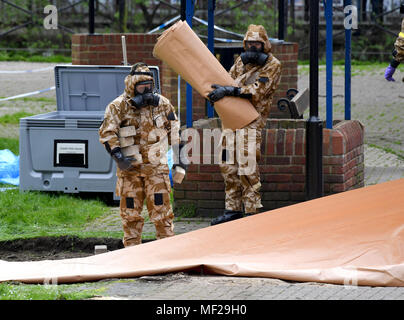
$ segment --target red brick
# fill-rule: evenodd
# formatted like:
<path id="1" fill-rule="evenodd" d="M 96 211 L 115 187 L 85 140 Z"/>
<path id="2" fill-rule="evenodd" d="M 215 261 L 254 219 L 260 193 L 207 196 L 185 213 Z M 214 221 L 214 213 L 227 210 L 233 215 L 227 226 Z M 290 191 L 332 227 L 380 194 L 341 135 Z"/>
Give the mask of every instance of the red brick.
<path id="1" fill-rule="evenodd" d="M 292 175 L 288 174 L 274 174 L 270 175 L 266 175 L 266 179 L 269 179 L 266 181 L 277 182 L 291 182 L 292 180 Z"/>
<path id="2" fill-rule="evenodd" d="M 349 170 L 349 171 L 345 173 L 343 177 L 344 179 L 344 181 L 346 181 L 350 179 L 354 176 L 355 171 L 353 170 Z"/>
<path id="3" fill-rule="evenodd" d="M 271 155 L 275 155 L 275 150 L 276 136 L 277 130 L 273 129 L 269 129 L 267 130 L 266 131 L 266 154 Z"/>
<path id="4" fill-rule="evenodd" d="M 333 130 L 331 139 L 332 147 L 332 154 L 335 155 L 339 155 L 344 154 L 345 150 L 344 142 L 345 142 L 344 136 L 339 131 L 335 130 Z"/>
<path id="5" fill-rule="evenodd" d="M 342 174 L 334 175 L 325 175 L 324 178 L 324 182 L 335 183 L 343 183 L 344 181 L 344 175 Z"/>
<path id="6" fill-rule="evenodd" d="M 330 187 L 331 190 L 329 191 L 336 192 L 342 192 L 346 191 L 346 189 L 343 183 L 338 183 L 340 184 L 335 184 L 331 186 Z"/>
<path id="7" fill-rule="evenodd" d="M 291 187 L 292 184 L 290 183 L 278 183 L 277 186 L 277 191 L 290 191 Z"/>
<path id="8" fill-rule="evenodd" d="M 284 129 L 278 129 L 277 133 L 276 146 L 276 155 L 284 155 L 285 153 L 285 140 L 286 130 Z"/>
<path id="9" fill-rule="evenodd" d="M 259 168 L 260 173 L 274 173 L 278 172 L 277 166 L 271 165 L 261 165 Z"/>
<path id="10" fill-rule="evenodd" d="M 204 192 L 200 191 L 185 191 L 185 199 L 190 200 L 196 200 L 211 199 L 211 192 L 205 191 Z"/>
<path id="11" fill-rule="evenodd" d="M 344 156 L 323 156 L 323 164 L 335 165 L 338 164 L 340 165 L 344 163 Z"/>
<path id="12" fill-rule="evenodd" d="M 287 129 L 286 132 L 285 151 L 286 155 L 293 155 L 294 153 L 294 148 L 295 136 L 296 130 L 292 129 Z"/>
<path id="13" fill-rule="evenodd" d="M 294 156 L 296 157 L 292 157 L 291 163 L 294 164 L 298 164 L 305 165 L 306 161 L 306 158 L 302 156 L 298 157 Z"/>
<path id="14" fill-rule="evenodd" d="M 187 176 L 188 174 L 189 173 L 198 173 L 199 169 L 199 165 L 195 164 L 189 164 L 187 168 Z"/>
<path id="15" fill-rule="evenodd" d="M 224 190 L 223 192 L 219 192 L 215 191 L 217 192 L 211 192 L 211 196 L 212 200 L 224 200 L 225 198 L 225 194 Z"/>
<path id="16" fill-rule="evenodd" d="M 184 191 L 180 190 L 173 190 L 173 193 L 174 199 L 184 199 L 184 193 L 185 195 Z"/>
<path id="17" fill-rule="evenodd" d="M 304 191 L 305 189 L 305 184 L 303 183 L 295 183 L 295 182 L 290 184 L 290 189 L 288 190 L 297 192 L 301 191 Z"/>
<path id="18" fill-rule="evenodd" d="M 290 192 L 290 199 L 292 200 L 302 202 L 300 201 L 305 201 L 306 199 L 305 193 L 303 192 Z M 304 191 L 304 185 L 303 187 L 303 191 Z"/>
<path id="19" fill-rule="evenodd" d="M 329 166 L 323 166 L 323 172 L 324 176 L 326 174 L 331 174 L 331 168 L 333 167 Z"/>
<path id="20" fill-rule="evenodd" d="M 303 129 L 296 129 L 295 142 L 295 155 L 305 155 L 305 130 Z"/>
<path id="21" fill-rule="evenodd" d="M 330 144 L 331 138 L 331 130 L 329 129 L 323 129 L 323 155 L 332 155 L 331 148 L 330 149 L 331 142 Z"/>
<path id="22" fill-rule="evenodd" d="M 201 208 L 205 208 L 212 209 L 223 208 L 224 210 L 224 201 L 214 200 L 198 200 L 198 207 Z"/>
<path id="23" fill-rule="evenodd" d="M 215 181 L 223 181 L 223 177 L 221 173 L 215 173 L 213 174 L 212 175 L 212 180 Z"/>
<path id="24" fill-rule="evenodd" d="M 225 187 L 223 182 L 200 182 L 199 185 L 199 190 L 203 191 L 207 190 L 214 191 L 219 191 L 224 190 L 224 186 Z"/>
<path id="25" fill-rule="evenodd" d="M 184 180 L 181 184 L 174 184 L 174 189 L 177 190 L 198 190 L 198 185 L 197 183 Z"/>
<path id="26" fill-rule="evenodd" d="M 278 172 L 281 173 L 295 173 L 299 174 L 300 173 L 304 173 L 304 166 L 298 165 L 289 165 L 287 166 L 279 166 L 278 168 Z"/>
<path id="27" fill-rule="evenodd" d="M 272 157 L 268 156 L 267 158 L 266 156 L 266 164 L 279 165 L 287 165 L 291 163 L 291 158 L 286 156 L 282 157 L 276 157 L 278 156 Z"/>
<path id="28" fill-rule="evenodd" d="M 305 176 L 306 178 L 305 174 L 294 174 L 296 175 L 292 175 L 292 181 L 295 182 L 305 182 Z"/>
<path id="29" fill-rule="evenodd" d="M 72 46 L 77 44 L 80 45 L 80 39 L 79 35 L 72 35 L 71 39 L 72 43 Z"/>
<path id="30" fill-rule="evenodd" d="M 215 164 L 207 165 L 200 164 L 202 165 L 199 165 L 199 172 L 202 173 L 218 173 L 220 172 L 220 168 L 219 165 Z"/>

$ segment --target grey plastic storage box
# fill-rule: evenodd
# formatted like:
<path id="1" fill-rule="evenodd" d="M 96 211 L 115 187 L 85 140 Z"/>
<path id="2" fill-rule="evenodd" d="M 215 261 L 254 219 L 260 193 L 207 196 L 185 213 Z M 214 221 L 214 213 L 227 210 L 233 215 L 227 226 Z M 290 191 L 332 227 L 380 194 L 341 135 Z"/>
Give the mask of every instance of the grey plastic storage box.
<path id="1" fill-rule="evenodd" d="M 116 168 L 115 163 L 99 141 L 98 129 L 102 123 L 106 106 L 124 91 L 124 78 L 130 73 L 130 66 L 89 66 L 56 66 L 54 71 L 57 102 L 57 111 L 23 118 L 20 119 L 20 190 L 62 191 L 66 193 L 93 192 L 114 193 L 116 181 Z M 150 66 L 154 77 L 157 91 L 161 93 L 158 67 Z"/>

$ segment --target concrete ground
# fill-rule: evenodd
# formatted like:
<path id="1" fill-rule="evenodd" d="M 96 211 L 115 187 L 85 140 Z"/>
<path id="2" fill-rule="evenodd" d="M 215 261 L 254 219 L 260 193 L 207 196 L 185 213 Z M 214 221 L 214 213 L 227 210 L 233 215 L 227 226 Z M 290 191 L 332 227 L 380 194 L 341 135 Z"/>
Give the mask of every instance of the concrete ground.
<path id="1" fill-rule="evenodd" d="M 308 300 L 378 300 L 382 299 L 397 300 L 404 300 L 404 287 L 362 287 L 312 283 L 297 283 L 275 279 L 216 276 L 177 273 L 173 274 L 151 276 L 129 279 L 112 279 L 96 282 L 80 284 L 80 289 L 99 288 L 104 289 L 97 299 L 166 300 L 265 300 L 271 299 Z M 365 125 L 365 186 L 397 179 L 404 178 L 404 132 L 402 125 L 404 121 L 403 109 L 404 95 L 402 82 L 388 83 L 383 78 L 384 68 L 367 68 L 354 66 L 352 81 L 352 119 L 359 119 Z M 0 72 L 0 98 L 47 88 L 54 85 L 53 71 L 47 71 L 18 74 L 5 74 Z M 30 113 L 41 113 L 56 110 L 55 91 L 50 91 L 30 98 L 0 102 L 0 115 L 24 110 Z M 344 119 L 344 74 L 342 68 L 337 66 L 334 75 L 334 119 Z M 181 219 L 175 221 L 175 233 L 182 233 L 209 226 L 209 220 L 197 218 Z M 121 228 L 117 209 L 87 227 L 94 229 L 101 228 L 115 231 Z M 53 66 L 53 64 L 14 62 L 0 62 L 0 71 L 9 70 L 27 70 Z M 320 71 L 320 118 L 325 119 L 325 70 L 323 67 Z M 18 137 L 18 126 L 9 125 L 0 128 L 0 137 Z M 308 67 L 299 67 L 298 88 L 308 87 Z M 155 228 L 147 221 L 144 232 L 153 234 Z M 401 80 L 403 73 L 397 70 L 396 79 Z"/>

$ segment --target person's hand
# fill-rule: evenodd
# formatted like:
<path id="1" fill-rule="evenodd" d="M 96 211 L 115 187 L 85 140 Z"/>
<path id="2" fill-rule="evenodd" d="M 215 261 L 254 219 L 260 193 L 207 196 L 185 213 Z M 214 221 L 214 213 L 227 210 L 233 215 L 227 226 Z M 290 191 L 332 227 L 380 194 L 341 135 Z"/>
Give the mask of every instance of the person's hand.
<path id="1" fill-rule="evenodd" d="M 113 151 L 111 155 L 116 162 L 118 166 L 121 170 L 125 171 L 129 170 L 133 168 L 132 161 L 135 161 L 136 159 L 124 156 L 121 151 L 120 148 L 118 148 L 114 151 Z"/>
<path id="2" fill-rule="evenodd" d="M 223 86 L 215 84 L 211 86 L 214 90 L 209 93 L 208 97 L 211 102 L 215 102 L 221 99 L 226 96 L 239 96 L 240 94 L 240 89 L 239 87 L 227 86 Z"/>
<path id="3" fill-rule="evenodd" d="M 185 143 L 183 142 L 179 142 L 181 143 L 172 146 L 173 152 L 176 160 L 177 159 L 178 159 L 178 163 L 174 163 L 172 167 L 173 171 L 177 165 L 178 166 L 182 168 L 186 171 L 188 167 L 188 164 L 185 163 L 181 157 L 181 151 L 185 145 Z"/>
<path id="4" fill-rule="evenodd" d="M 393 77 L 394 71 L 395 73 L 396 68 L 392 67 L 390 64 L 386 69 L 385 71 L 385 75 L 384 76 L 387 81 L 395 81 L 395 79 Z"/>

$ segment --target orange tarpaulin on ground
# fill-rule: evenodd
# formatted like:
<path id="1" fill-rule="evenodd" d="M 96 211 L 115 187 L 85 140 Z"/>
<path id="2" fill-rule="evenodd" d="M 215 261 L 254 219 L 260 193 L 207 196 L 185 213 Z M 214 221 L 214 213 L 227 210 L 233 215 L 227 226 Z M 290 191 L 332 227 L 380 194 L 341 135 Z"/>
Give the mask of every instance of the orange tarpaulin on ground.
<path id="1" fill-rule="evenodd" d="M 0 281 L 13 280 L 36 283 L 42 283 L 51 279 L 60 283 L 85 281 L 121 277 L 130 277 L 201 269 L 208 273 L 236 276 L 267 277 L 298 281 L 310 281 L 340 284 L 353 284 L 375 286 L 404 286 L 404 179 L 402 179 L 333 195 L 270 211 L 253 216 L 128 248 L 84 258 L 34 262 L 10 262 L 0 261 Z"/>

